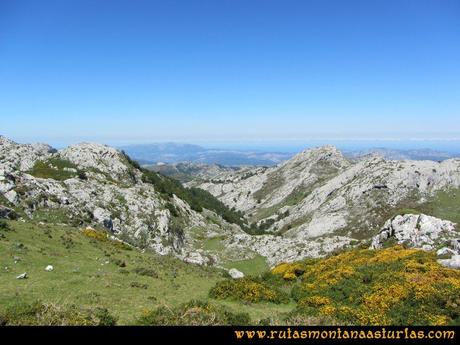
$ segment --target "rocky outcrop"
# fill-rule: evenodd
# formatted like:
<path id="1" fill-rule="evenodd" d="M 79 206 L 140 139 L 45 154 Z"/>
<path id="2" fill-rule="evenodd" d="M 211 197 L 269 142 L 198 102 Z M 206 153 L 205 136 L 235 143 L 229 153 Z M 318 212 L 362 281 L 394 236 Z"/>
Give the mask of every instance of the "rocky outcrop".
<path id="1" fill-rule="evenodd" d="M 377 235 L 372 238 L 371 249 L 381 249 L 388 243 L 394 243 L 402 244 L 408 247 L 421 249 L 430 251 L 435 249 L 437 257 L 451 257 L 444 259 L 439 259 L 438 262 L 447 267 L 456 268 L 460 268 L 460 233 L 456 231 L 455 224 L 451 222 L 422 214 L 418 215 L 410 214 L 399 215 L 387 221 L 381 231 Z"/>
<path id="2" fill-rule="evenodd" d="M 371 249 L 381 249 L 388 240 L 393 239 L 399 244 L 403 244 L 409 247 L 430 250 L 436 249 L 455 238 L 459 237 L 460 235 L 455 229 L 455 224 L 449 221 L 422 214 L 419 215 L 409 214 L 399 215 L 387 221 L 378 235 L 374 236 L 372 239 Z"/>
<path id="3" fill-rule="evenodd" d="M 444 266 L 451 268 L 459 269 L 460 267 L 460 255 L 458 254 L 454 255 L 451 258 L 447 259 L 441 259 L 437 261 Z"/>
<path id="4" fill-rule="evenodd" d="M 3 136 L 0 136 L 0 159 L 1 165 L 0 169 L 2 169 L 0 176 L 4 176 L 9 173 L 15 170 L 26 171 L 32 168 L 32 167 L 37 160 L 48 157 L 57 151 L 47 144 L 18 144 Z"/>
<path id="5" fill-rule="evenodd" d="M 140 173 L 128 165 L 126 159 L 118 150 L 105 145 L 90 143 L 84 143 L 77 145 L 73 145 L 60 151 L 59 156 L 70 161 L 76 165 L 86 170 L 91 170 L 105 175 L 116 180 L 125 180 L 130 179 L 136 182 L 140 179 Z"/>
<path id="6" fill-rule="evenodd" d="M 207 180 L 224 173 L 233 172 L 240 169 L 236 167 L 228 167 L 216 164 L 206 164 L 190 162 L 182 162 L 173 164 L 158 163 L 153 165 L 145 165 L 144 167 L 150 170 L 158 172 L 164 175 L 169 176 L 178 180 L 184 183 L 189 182 L 194 179 L 200 179 Z"/>

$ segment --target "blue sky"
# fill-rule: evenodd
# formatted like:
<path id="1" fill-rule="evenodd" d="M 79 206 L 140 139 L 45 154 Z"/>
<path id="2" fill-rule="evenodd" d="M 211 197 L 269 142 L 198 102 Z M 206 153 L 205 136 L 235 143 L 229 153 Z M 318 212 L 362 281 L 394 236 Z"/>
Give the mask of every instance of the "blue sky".
<path id="1" fill-rule="evenodd" d="M 0 5 L 0 133 L 21 141 L 44 141 L 54 143 L 66 143 L 88 140 L 117 143 L 175 140 L 192 142 L 309 140 L 326 138 L 361 139 L 460 138 L 460 0 L 411 1 L 247 0 L 120 1 L 70 0 L 48 1 L 1 0 Z"/>

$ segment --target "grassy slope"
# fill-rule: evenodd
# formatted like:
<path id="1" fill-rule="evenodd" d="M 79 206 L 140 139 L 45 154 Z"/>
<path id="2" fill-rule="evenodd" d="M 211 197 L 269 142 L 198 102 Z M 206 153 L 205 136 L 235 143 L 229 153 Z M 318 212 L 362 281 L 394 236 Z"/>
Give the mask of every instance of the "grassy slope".
<path id="1" fill-rule="evenodd" d="M 108 308 L 111 313 L 119 318 L 119 324 L 131 324 L 144 312 L 163 305 L 173 307 L 193 299 L 208 300 L 208 292 L 215 283 L 223 279 L 222 271 L 183 263 L 175 258 L 119 248 L 108 241 L 99 241 L 88 238 L 78 229 L 54 225 L 43 225 L 9 221 L 12 231 L 0 230 L 5 238 L 0 238 L 0 309 L 19 301 L 32 302 L 38 299 L 45 303 L 74 304 L 84 307 L 98 306 Z M 280 306 L 270 303 L 265 303 L 249 306 L 239 302 L 223 301 L 211 301 L 215 304 L 228 306 L 231 310 L 249 313 L 253 321 L 282 312 L 288 311 L 293 305 Z M 135 268 L 152 268 L 158 275 L 158 279 L 134 273 Z M 14 277 L 26 271 L 30 279 L 18 280 Z M 48 273 L 43 269 L 50 264 L 54 266 L 54 271 Z M 120 267 L 121 262 L 125 263 L 127 267 Z M 15 257 L 20 259 L 14 264 Z"/>
<path id="2" fill-rule="evenodd" d="M 229 268 L 235 268 L 241 271 L 247 275 L 256 275 L 260 274 L 269 270 L 269 267 L 264 257 L 260 255 L 256 255 L 254 258 L 250 259 L 243 260 L 230 262 L 224 264 L 224 267 Z"/>
<path id="3" fill-rule="evenodd" d="M 434 216 L 442 219 L 446 219 L 454 222 L 460 225 L 460 189 L 448 189 L 450 190 L 442 191 L 438 192 L 435 196 L 420 207 L 421 211 Z"/>
<path id="4" fill-rule="evenodd" d="M 308 260 L 299 263 L 279 266 L 272 273 L 258 274 L 268 269 L 260 257 L 231 265 L 249 273 L 260 277 L 255 279 L 270 288 L 284 291 L 290 299 L 281 303 L 257 302 L 246 303 L 244 299 L 236 298 L 210 299 L 208 293 L 215 285 L 225 279 L 222 271 L 215 269 L 186 264 L 174 258 L 131 249 L 126 249 L 112 241 L 91 239 L 78 229 L 55 225 L 44 225 L 10 221 L 11 230 L 0 229 L 0 311 L 20 301 L 30 303 L 36 300 L 57 305 L 75 305 L 86 308 L 95 307 L 107 308 L 111 314 L 118 318 L 120 324 L 133 324 L 140 316 L 161 306 L 173 308 L 193 299 L 207 301 L 218 307 L 224 307 L 231 311 L 248 313 L 252 323 L 269 319 L 269 323 L 281 324 L 285 323 L 310 324 L 324 323 L 375 324 L 458 324 L 460 320 L 458 305 L 460 293 L 460 271 L 443 268 L 437 263 L 433 254 L 417 250 L 394 247 L 378 251 L 364 250 L 347 251 L 324 259 Z M 153 270 L 153 277 L 134 272 L 140 268 Z M 26 271 L 30 277 L 25 280 L 18 280 L 14 277 Z M 48 273 L 43 269 L 50 264 L 54 266 L 54 271 Z"/>

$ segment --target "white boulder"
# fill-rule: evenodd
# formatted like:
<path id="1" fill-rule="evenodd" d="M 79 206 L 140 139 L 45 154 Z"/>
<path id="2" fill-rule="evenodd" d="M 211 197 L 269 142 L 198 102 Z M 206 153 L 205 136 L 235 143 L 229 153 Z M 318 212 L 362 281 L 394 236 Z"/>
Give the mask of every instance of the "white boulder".
<path id="1" fill-rule="evenodd" d="M 460 268 L 460 255 L 456 254 L 457 255 L 453 255 L 450 259 L 442 259 L 438 260 L 439 263 L 444 266 L 451 268 L 456 268 L 456 269 Z"/>
<path id="2" fill-rule="evenodd" d="M 240 279 L 244 277 L 244 273 L 234 268 L 233 268 L 228 271 L 228 272 L 230 276 L 234 279 Z"/>
<path id="3" fill-rule="evenodd" d="M 447 247 L 444 247 L 437 250 L 436 254 L 437 256 L 450 255 L 455 255 L 457 254 L 455 250 L 452 249 Z"/>

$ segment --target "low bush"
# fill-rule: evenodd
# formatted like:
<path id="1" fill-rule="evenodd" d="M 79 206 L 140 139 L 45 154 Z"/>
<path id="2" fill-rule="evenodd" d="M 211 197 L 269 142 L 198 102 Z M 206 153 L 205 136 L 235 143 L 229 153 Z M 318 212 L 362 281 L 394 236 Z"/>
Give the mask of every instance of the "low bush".
<path id="1" fill-rule="evenodd" d="M 200 301 L 191 301 L 174 308 L 169 308 L 165 306 L 160 307 L 152 311 L 148 310 L 144 312 L 142 316 L 137 321 L 137 325 L 189 325 L 194 326 L 217 325 L 246 325 L 250 323 L 250 316 L 246 313 L 235 313 L 225 309 L 220 306 L 215 306 L 209 303 Z"/>
<path id="2" fill-rule="evenodd" d="M 131 282 L 130 285 L 132 288 L 147 289 L 148 289 L 148 285 L 146 284 L 141 283 L 134 281 L 135 282 Z"/>
<path id="3" fill-rule="evenodd" d="M 64 326 L 84 325 L 87 326 L 108 326 L 115 325 L 117 321 L 115 317 L 111 315 L 107 309 L 103 308 L 80 308 L 74 305 L 67 305 L 45 304 L 37 301 L 32 303 L 27 303 L 21 302 L 8 306 L 0 311 L 0 325 L 19 325 Z"/>
<path id="4" fill-rule="evenodd" d="M 6 221 L 0 219 L 0 230 L 8 231 L 12 229 L 10 227 L 9 225 Z"/>
<path id="5" fill-rule="evenodd" d="M 126 262 L 120 259 L 115 258 L 111 260 L 113 261 L 112 262 L 119 267 L 124 268 L 122 267 L 126 267 Z"/>
<path id="6" fill-rule="evenodd" d="M 141 267 L 137 267 L 132 271 L 137 274 L 143 276 L 148 276 L 154 278 L 158 278 L 158 274 L 152 269 Z"/>
<path id="7" fill-rule="evenodd" d="M 62 245 L 67 249 L 70 249 L 74 247 L 75 246 L 75 242 L 73 240 L 71 236 L 67 235 L 61 235 L 61 237 L 60 237 Z"/>

